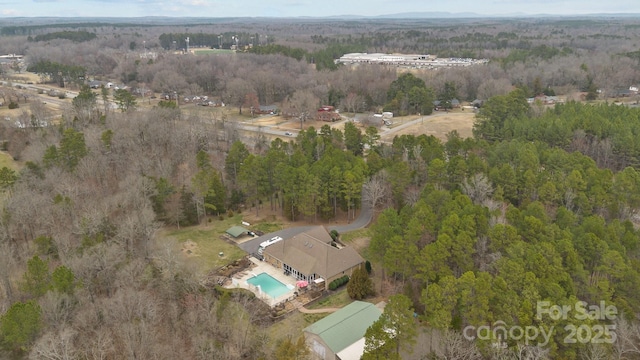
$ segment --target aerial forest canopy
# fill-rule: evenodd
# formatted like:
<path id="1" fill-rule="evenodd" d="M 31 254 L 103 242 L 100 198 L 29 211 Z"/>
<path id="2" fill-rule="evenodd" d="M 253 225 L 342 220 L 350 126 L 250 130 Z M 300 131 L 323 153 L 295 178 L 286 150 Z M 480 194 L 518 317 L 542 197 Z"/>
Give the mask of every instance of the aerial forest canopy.
<path id="1" fill-rule="evenodd" d="M 0 71 L 7 83 L 0 88 L 2 103 L 19 105 L 0 126 L 2 148 L 17 164 L 0 168 L 0 358 L 278 359 L 277 344 L 293 345 L 296 339 L 276 339 L 266 307 L 257 297 L 212 286 L 180 253 L 180 240 L 166 234 L 176 229 L 198 231 L 212 224 L 278 215 L 283 221 L 322 224 L 353 220 L 364 205 L 375 208 L 374 222 L 357 236 L 381 297 L 399 292 L 391 303 L 406 322 L 437 330 L 431 340 L 443 346 L 432 357 L 476 359 L 510 357 L 494 353 L 498 339 L 511 351 L 536 351 L 534 345 L 510 338 L 470 341 L 461 337 L 465 328 L 504 324 L 555 330 L 537 358 L 594 359 L 638 359 L 640 296 L 640 160 L 638 95 L 628 95 L 629 87 L 640 83 L 638 19 L 628 19 L 334 20 L 203 20 L 166 18 L 161 24 L 84 23 L 30 24 L 17 19 L 0 30 L 0 53 L 24 55 L 24 67 L 17 60 Z M 585 325 L 574 318 L 535 317 L 539 301 L 573 307 L 578 301 L 617 308 L 617 318 L 593 322 L 599 326 L 616 326 L 618 341 L 612 344 L 566 344 L 567 328 Z M 429 121 L 435 109 L 452 110 L 454 99 L 469 106 L 452 112 L 477 115 L 472 138 L 463 138 L 455 130 L 440 138 L 424 134 L 381 137 L 383 127 L 373 114 L 393 112 L 391 123 Z M 342 66 L 333 61 L 346 52 L 425 54 L 490 59 L 487 64 L 430 71 L 375 64 Z M 265 117 L 296 119 L 295 128 L 247 130 L 256 108 L 279 108 Z M 309 126 L 310 116 L 326 105 L 339 109 L 339 116 L 360 120 Z M 387 330 L 395 320 L 385 315 L 371 332 L 393 345 Z M 224 51 L 203 51 L 201 56 L 167 49 L 186 47 L 187 36 L 192 46 L 223 47 Z M 551 106 L 533 99 L 560 94 L 568 101 Z M 351 285 L 352 296 L 370 301 L 368 284 L 365 291 Z M 79 28 L 94 38 L 79 42 L 69 35 Z M 24 70 L 36 72 L 41 81 L 25 78 Z M 370 358 L 386 358 L 369 345 Z M 228 244 L 215 235 L 205 240 Z M 227 260 L 214 251 L 216 261 Z"/>
<path id="2" fill-rule="evenodd" d="M 543 142 L 555 147 L 559 147 L 568 151 L 578 151 L 593 158 L 599 166 L 616 170 L 621 170 L 628 166 L 640 168 L 640 146 L 638 134 L 640 134 L 640 111 L 636 108 L 606 103 L 588 104 L 572 101 L 565 104 L 557 104 L 553 110 L 546 111 L 536 116 L 529 114 L 528 106 L 522 92 L 515 92 L 510 94 L 491 98 L 479 113 L 475 129 L 477 136 L 488 140 L 504 140 L 517 139 Z"/>
<path id="3" fill-rule="evenodd" d="M 544 327 L 557 329 L 547 346 L 552 357 L 573 358 L 588 350 L 565 341 L 569 333 L 561 329 L 582 324 L 572 316 L 559 320 L 536 317 L 538 302 L 572 306 L 578 301 L 616 306 L 619 318 L 635 319 L 640 310 L 640 233 L 636 227 L 640 205 L 640 170 L 635 166 L 635 141 L 630 139 L 639 123 L 640 110 L 616 105 L 569 104 L 556 106 L 540 115 L 533 115 L 520 91 L 490 99 L 481 110 L 474 130 L 477 140 L 461 139 L 453 132 L 445 143 L 427 142 L 425 137 L 398 137 L 393 142 L 395 165 L 392 160 L 383 171 L 395 174 L 403 168 L 406 188 L 402 205 L 384 210 L 372 228 L 371 255 L 382 264 L 388 275 L 402 282 L 425 320 L 431 327 L 461 331 L 470 326 L 479 327 L 500 321 L 510 325 Z M 489 351 L 490 343 L 479 341 L 476 346 L 483 352 Z M 517 346 L 517 341 L 505 339 L 507 346 Z M 410 154 L 403 161 L 402 154 Z"/>

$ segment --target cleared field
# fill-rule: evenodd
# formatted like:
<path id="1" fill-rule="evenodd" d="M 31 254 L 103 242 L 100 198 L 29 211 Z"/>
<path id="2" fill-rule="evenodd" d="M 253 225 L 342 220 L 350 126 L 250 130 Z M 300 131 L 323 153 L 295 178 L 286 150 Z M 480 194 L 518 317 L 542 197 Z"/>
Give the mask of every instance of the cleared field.
<path id="1" fill-rule="evenodd" d="M 231 54 L 235 53 L 235 51 L 226 49 L 192 49 L 194 50 L 190 50 L 196 55 L 207 55 L 226 54 Z"/>
<path id="2" fill-rule="evenodd" d="M 473 137 L 472 130 L 475 119 L 475 113 L 468 111 L 463 112 L 437 113 L 423 118 L 415 117 L 412 121 L 403 123 L 410 123 L 410 125 L 403 125 L 398 126 L 394 118 L 394 124 L 390 131 L 383 131 L 380 138 L 384 141 L 392 141 L 395 136 L 406 135 L 419 135 L 421 134 L 432 135 L 442 140 L 446 140 L 446 135 L 451 131 L 456 130 L 462 138 Z"/>
<path id="3" fill-rule="evenodd" d="M 221 238 L 227 229 L 235 225 L 240 225 L 242 220 L 241 214 L 236 216 L 222 220 L 212 219 L 211 222 L 204 222 L 200 225 L 181 229 L 165 230 L 159 237 L 159 243 L 167 242 L 171 239 L 175 239 L 178 243 L 179 247 L 176 251 L 181 251 L 186 261 L 194 263 L 197 267 L 199 274 L 203 275 L 212 270 L 232 262 L 243 257 L 246 253 L 234 244 Z M 223 252 L 223 256 L 218 255 Z"/>

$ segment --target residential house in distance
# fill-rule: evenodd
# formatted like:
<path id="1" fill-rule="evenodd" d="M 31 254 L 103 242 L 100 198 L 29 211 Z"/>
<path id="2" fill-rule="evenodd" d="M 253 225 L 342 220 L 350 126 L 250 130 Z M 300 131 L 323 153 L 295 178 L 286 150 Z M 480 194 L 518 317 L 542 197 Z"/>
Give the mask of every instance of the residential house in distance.
<path id="1" fill-rule="evenodd" d="M 324 280 L 325 290 L 332 281 L 345 275 L 351 276 L 353 270 L 363 265 L 364 260 L 353 248 L 334 242 L 330 235 L 324 226 L 318 226 L 307 231 L 274 243 L 263 250 L 263 260 L 275 267 L 283 270 L 285 274 L 291 275 L 300 280 L 313 281 L 320 283 Z"/>
<path id="2" fill-rule="evenodd" d="M 316 116 L 316 120 L 321 121 L 329 122 L 333 122 L 341 120 L 341 117 L 339 113 L 335 111 L 335 109 L 333 106 L 325 105 L 323 106 L 317 110 Z"/>
<path id="3" fill-rule="evenodd" d="M 88 84 L 91 89 L 99 89 L 104 84 L 100 81 L 95 80 L 91 81 L 90 80 L 89 84 Z"/>
<path id="4" fill-rule="evenodd" d="M 261 105 L 260 104 L 259 109 L 256 113 L 261 114 L 268 114 L 272 115 L 277 114 L 278 110 L 278 109 L 277 105 Z"/>
<path id="5" fill-rule="evenodd" d="M 365 342 L 364 337 L 366 330 L 382 315 L 382 310 L 374 304 L 359 301 L 355 301 L 350 304 L 305 328 L 304 332 L 307 344 L 311 350 L 319 359 L 330 360 L 358 360 L 363 355 Z"/>

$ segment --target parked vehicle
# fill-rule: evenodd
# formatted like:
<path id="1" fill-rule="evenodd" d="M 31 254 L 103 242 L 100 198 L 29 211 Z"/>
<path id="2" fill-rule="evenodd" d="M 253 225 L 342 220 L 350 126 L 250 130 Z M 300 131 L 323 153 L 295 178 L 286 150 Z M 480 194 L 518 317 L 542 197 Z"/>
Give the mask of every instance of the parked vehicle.
<path id="1" fill-rule="evenodd" d="M 258 250 L 258 254 L 262 255 L 264 250 L 267 247 L 279 241 L 283 240 L 283 238 L 279 236 L 275 236 L 269 240 L 262 242 L 259 246 Z"/>

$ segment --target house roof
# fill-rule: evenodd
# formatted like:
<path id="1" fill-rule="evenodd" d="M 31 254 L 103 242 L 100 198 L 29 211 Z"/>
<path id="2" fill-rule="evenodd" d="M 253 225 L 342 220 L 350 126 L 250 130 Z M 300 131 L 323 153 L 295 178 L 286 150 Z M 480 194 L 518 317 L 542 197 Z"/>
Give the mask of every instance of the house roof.
<path id="1" fill-rule="evenodd" d="M 234 226 L 225 231 L 227 232 L 226 233 L 236 238 L 245 233 L 248 231 L 247 229 L 241 226 Z"/>
<path id="2" fill-rule="evenodd" d="M 323 226 L 317 226 L 312 229 L 271 245 L 264 250 L 265 254 L 272 256 L 302 273 L 306 275 L 316 274 L 327 279 L 333 276 L 364 262 L 364 260 L 353 248 L 349 247 L 338 248 L 331 245 L 332 239 L 330 235 Z"/>
<path id="3" fill-rule="evenodd" d="M 303 331 L 318 335 L 334 353 L 338 353 L 353 344 L 359 341 L 364 335 L 366 331 L 381 315 L 382 311 L 371 303 L 355 301 L 350 304 L 307 327 Z"/>
<path id="4" fill-rule="evenodd" d="M 259 108 L 260 111 L 273 111 L 277 110 L 277 105 L 260 105 Z"/>

